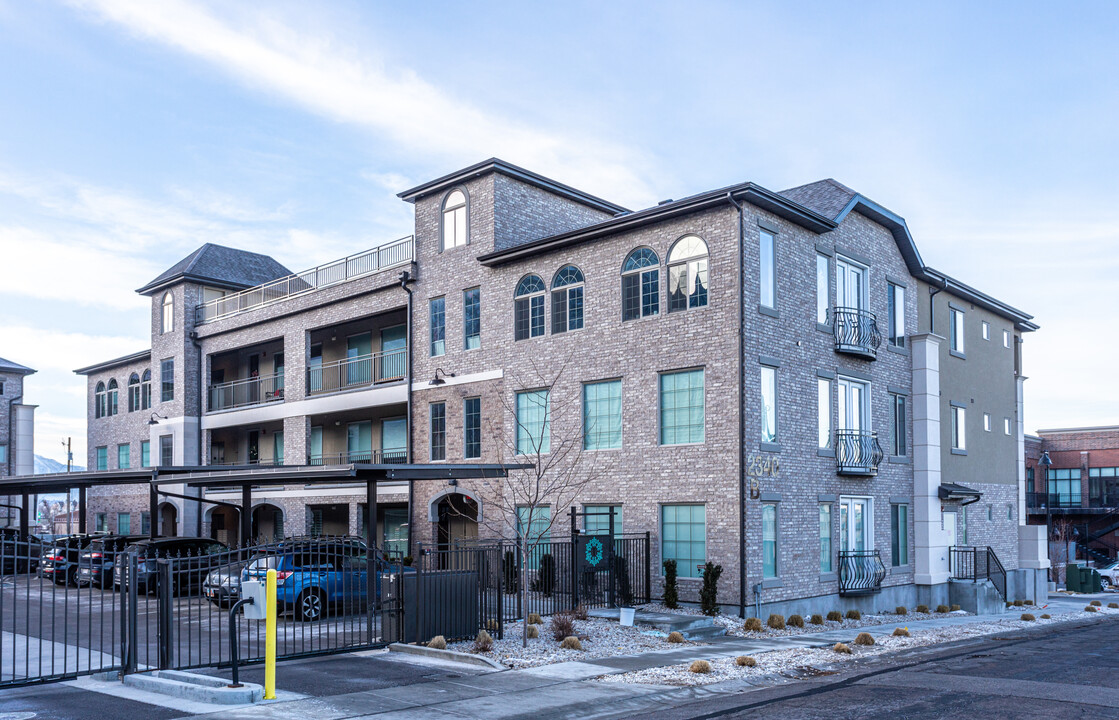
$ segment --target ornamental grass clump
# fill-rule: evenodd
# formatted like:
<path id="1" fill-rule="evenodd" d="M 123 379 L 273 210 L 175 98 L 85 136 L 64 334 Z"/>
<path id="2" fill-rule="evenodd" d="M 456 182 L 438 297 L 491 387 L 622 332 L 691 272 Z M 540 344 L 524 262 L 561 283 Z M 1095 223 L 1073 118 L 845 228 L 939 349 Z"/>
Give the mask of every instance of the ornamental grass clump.
<path id="1" fill-rule="evenodd" d="M 961 607 L 957 604 L 952 604 L 950 607 L 950 612 L 955 612 L 960 611 Z"/>
<path id="2" fill-rule="evenodd" d="M 797 614 L 794 614 L 788 617 L 787 623 L 790 627 L 799 628 L 803 628 L 805 624 L 803 617 Z"/>
<path id="3" fill-rule="evenodd" d="M 537 639 L 539 636 L 539 629 L 537 625 L 529 624 L 527 628 L 526 634 L 528 639 Z"/>
<path id="4" fill-rule="evenodd" d="M 577 620 L 588 620 L 589 615 L 586 606 L 580 603 L 581 604 L 577 605 L 573 612 L 574 618 Z"/>
<path id="5" fill-rule="evenodd" d="M 671 631 L 667 637 L 667 641 L 670 643 L 678 644 L 686 642 L 685 638 L 680 632 L 676 631 Z"/>
<path id="6" fill-rule="evenodd" d="M 1036 620 L 1034 615 L 1030 613 L 1024 613 L 1019 617 L 1023 621 L 1031 622 Z"/>
<path id="7" fill-rule="evenodd" d="M 1091 600 L 1090 605 L 1098 607 L 1102 607 L 1102 602 L 1098 600 Z"/>
<path id="8" fill-rule="evenodd" d="M 1114 602 L 1110 602 L 1107 607 L 1111 609 L 1119 609 L 1119 603 Z"/>
<path id="9" fill-rule="evenodd" d="M 735 661 L 737 666 L 742 667 L 757 667 L 757 660 L 752 656 L 738 656 Z"/>
<path id="10" fill-rule="evenodd" d="M 771 614 L 767 621 L 767 626 L 772 629 L 779 630 L 785 629 L 786 625 L 784 616 L 777 614 Z"/>
<path id="11" fill-rule="evenodd" d="M 1039 617 L 1046 620 L 1051 619 L 1051 615 L 1049 614 L 1043 614 Z"/>
<path id="12" fill-rule="evenodd" d="M 916 613 L 928 614 L 929 610 L 928 606 L 923 604 L 916 607 Z"/>
<path id="13" fill-rule="evenodd" d="M 445 638 L 441 634 L 432 638 L 427 644 L 428 648 L 441 650 L 446 649 L 447 645 Z"/>
<path id="14" fill-rule="evenodd" d="M 833 646 L 832 650 L 837 653 L 846 654 L 852 654 L 852 651 L 849 646 L 845 644 L 840 642 Z"/>
<path id="15" fill-rule="evenodd" d="M 860 611 L 856 609 L 852 609 L 847 611 L 846 616 L 847 619 L 857 621 L 863 619 Z"/>
<path id="16" fill-rule="evenodd" d="M 892 634 L 897 637 L 910 637 L 910 633 L 907 628 L 899 627 L 894 630 Z"/>
<path id="17" fill-rule="evenodd" d="M 566 613 L 557 613 L 552 616 L 549 629 L 553 637 L 557 642 L 561 642 L 567 637 L 575 634 L 574 618 L 570 615 Z"/>
<path id="18" fill-rule="evenodd" d="M 1089 605 L 1085 607 L 1085 611 L 1089 612 L 1094 613 L 1098 611 L 1096 607 L 1092 605 Z"/>
<path id="19" fill-rule="evenodd" d="M 1021 607 L 1025 606 L 1025 602 L 1022 600 L 1018 599 L 1013 602 L 1014 607 Z"/>
<path id="20" fill-rule="evenodd" d="M 746 619 L 744 626 L 745 631 L 758 632 L 764 632 L 762 624 L 759 618 L 751 617 Z"/>
<path id="21" fill-rule="evenodd" d="M 843 618 L 842 614 L 838 611 L 834 610 L 827 613 L 827 620 L 834 622 L 842 622 Z"/>
<path id="22" fill-rule="evenodd" d="M 865 646 L 870 646 L 875 644 L 873 636 L 867 632 L 863 632 L 858 635 L 854 641 L 856 645 Z"/>
<path id="23" fill-rule="evenodd" d="M 583 651 L 583 649 L 579 638 L 573 636 L 569 636 L 564 638 L 561 644 L 561 648 L 571 650 Z"/>
<path id="24" fill-rule="evenodd" d="M 477 653 L 491 652 L 493 644 L 493 639 L 486 630 L 482 629 L 477 634 L 472 650 Z"/>
<path id="25" fill-rule="evenodd" d="M 697 660 L 690 664 L 689 670 L 691 673 L 704 674 L 709 674 L 712 668 L 709 662 L 705 660 Z"/>
<path id="26" fill-rule="evenodd" d="M 528 613 L 527 623 L 529 624 L 542 625 L 543 621 L 539 613 Z"/>
<path id="27" fill-rule="evenodd" d="M 822 616 L 818 614 L 813 614 L 809 620 L 809 623 L 815 625 L 824 625 L 824 620 Z"/>
<path id="28" fill-rule="evenodd" d="M 900 616 L 904 616 L 908 614 L 908 609 L 904 606 L 897 606 L 895 609 L 895 614 Z"/>
<path id="29" fill-rule="evenodd" d="M 936 607 L 936 613 L 941 614 L 950 612 L 949 606 L 942 604 Z"/>

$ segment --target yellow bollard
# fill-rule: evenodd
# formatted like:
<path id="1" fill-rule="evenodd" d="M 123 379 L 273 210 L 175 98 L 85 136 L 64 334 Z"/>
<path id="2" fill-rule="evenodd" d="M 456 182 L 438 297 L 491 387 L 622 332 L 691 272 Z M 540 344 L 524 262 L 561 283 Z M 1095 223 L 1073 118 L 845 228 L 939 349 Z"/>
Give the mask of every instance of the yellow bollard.
<path id="1" fill-rule="evenodd" d="M 277 574 L 275 569 L 268 569 L 266 579 L 266 643 L 264 689 L 264 700 L 276 699 L 275 688 L 276 649 L 277 631 Z"/>

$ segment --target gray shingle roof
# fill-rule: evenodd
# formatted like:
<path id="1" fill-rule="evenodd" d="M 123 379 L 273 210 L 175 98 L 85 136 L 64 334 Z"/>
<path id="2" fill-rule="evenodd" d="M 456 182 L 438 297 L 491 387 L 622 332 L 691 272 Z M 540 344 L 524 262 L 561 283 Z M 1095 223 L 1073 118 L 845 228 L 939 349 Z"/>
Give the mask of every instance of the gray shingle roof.
<path id="1" fill-rule="evenodd" d="M 206 282 L 230 289 L 241 289 L 255 286 L 293 273 L 269 256 L 210 243 L 206 243 L 136 292 L 143 294 L 150 294 L 174 282 L 184 279 L 197 282 Z"/>
<path id="2" fill-rule="evenodd" d="M 0 371 L 28 375 L 36 372 L 34 369 L 0 358 Z"/>
<path id="3" fill-rule="evenodd" d="M 833 179 L 829 178 L 782 191 L 777 194 L 798 203 L 830 219 L 834 220 L 847 205 L 858 193 Z"/>

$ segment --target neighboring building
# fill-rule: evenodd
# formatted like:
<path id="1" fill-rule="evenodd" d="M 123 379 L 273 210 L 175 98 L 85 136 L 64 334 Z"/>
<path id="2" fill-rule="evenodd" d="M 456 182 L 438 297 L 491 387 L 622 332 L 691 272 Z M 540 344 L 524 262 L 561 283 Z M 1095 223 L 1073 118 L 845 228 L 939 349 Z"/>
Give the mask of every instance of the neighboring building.
<path id="1" fill-rule="evenodd" d="M 24 403 L 24 379 L 37 371 L 22 365 L 0 358 L 0 478 L 32 474 L 34 470 L 34 411 L 36 406 Z M 21 498 L 7 497 L 0 500 L 6 506 L 0 509 L 0 521 L 6 526 L 18 524 L 17 511 L 7 506 L 20 505 Z"/>
<path id="2" fill-rule="evenodd" d="M 89 468 L 152 465 L 389 462 L 516 462 L 529 441 L 575 436 L 610 475 L 575 498 L 579 506 L 612 510 L 622 530 L 652 533 L 654 578 L 664 558 L 677 559 L 682 596 L 695 599 L 704 560 L 724 566 L 721 600 L 801 613 L 845 604 L 872 608 L 948 602 L 948 546 L 990 544 L 1020 587 L 1036 588 L 1039 537 L 1023 528 L 1020 334 L 1036 329 L 1029 316 L 925 266 L 902 218 L 831 179 L 777 193 L 747 182 L 634 212 L 499 160 L 489 160 L 401 193 L 415 208 L 415 235 L 294 275 L 265 257 L 209 244 L 139 291 L 153 298 L 153 349 L 79 371 L 89 376 Z M 514 500 L 502 483 L 466 481 L 380 488 L 382 542 L 398 548 L 513 533 Z M 254 488 L 253 535 L 359 532 L 362 489 L 287 486 Z M 194 505 L 169 499 L 160 506 L 161 529 L 237 541 L 236 509 L 209 505 L 191 520 Z M 111 527 L 116 513 L 147 509 L 147 489 L 90 493 L 89 512 Z M 543 407 L 574 408 L 575 421 L 546 422 Z M 207 491 L 207 499 L 238 502 L 237 492 Z"/>
<path id="3" fill-rule="evenodd" d="M 1027 481 L 1026 506 L 1030 525 L 1049 525 L 1051 540 L 1058 540 L 1060 525 L 1066 523 L 1083 559 L 1099 562 L 1113 560 L 1119 557 L 1119 426 L 1093 427 L 1041 430 L 1034 436 L 1026 436 L 1025 458 Z M 1049 466 L 1042 462 L 1043 453 L 1047 455 Z"/>

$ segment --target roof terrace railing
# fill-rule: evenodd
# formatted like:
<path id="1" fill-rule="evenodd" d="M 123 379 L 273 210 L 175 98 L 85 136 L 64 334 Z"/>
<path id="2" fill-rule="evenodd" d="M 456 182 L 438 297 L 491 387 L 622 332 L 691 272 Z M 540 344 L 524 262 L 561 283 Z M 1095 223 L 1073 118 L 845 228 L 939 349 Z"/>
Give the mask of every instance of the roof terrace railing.
<path id="1" fill-rule="evenodd" d="M 414 236 L 406 237 L 317 267 L 209 301 L 196 306 L 196 324 L 203 324 L 231 316 L 388 269 L 410 263 L 414 258 Z"/>

